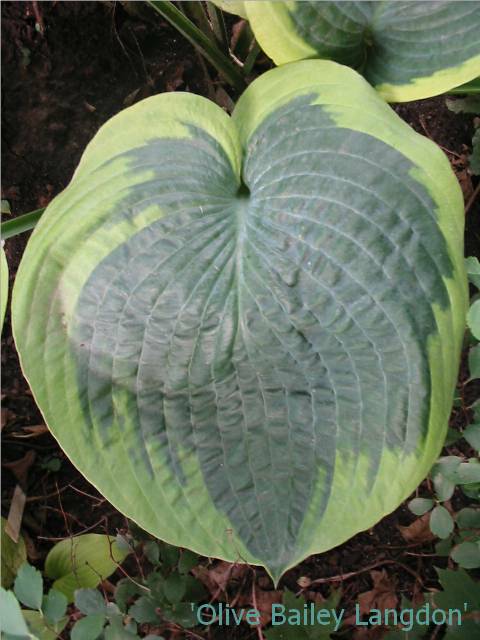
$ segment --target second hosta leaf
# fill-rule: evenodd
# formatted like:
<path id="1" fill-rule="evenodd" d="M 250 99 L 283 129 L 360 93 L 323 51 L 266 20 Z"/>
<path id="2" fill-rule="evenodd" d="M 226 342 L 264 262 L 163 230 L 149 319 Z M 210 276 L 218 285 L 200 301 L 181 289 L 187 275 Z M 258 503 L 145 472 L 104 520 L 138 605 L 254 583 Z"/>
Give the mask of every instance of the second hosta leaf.
<path id="1" fill-rule="evenodd" d="M 397 102 L 424 98 L 445 92 L 480 75 L 480 3 L 457 0 L 418 0 L 414 2 L 397 0 L 371 1 L 306 1 L 274 2 L 261 0 L 244 2 L 244 7 L 255 35 L 260 45 L 276 64 L 282 64 L 296 60 L 315 57 L 331 59 L 358 69 L 387 100 Z"/>
<path id="2" fill-rule="evenodd" d="M 463 259 L 463 205 L 461 193 L 445 157 L 434 144 L 412 131 L 356 72 L 328 61 L 305 61 L 269 72 L 249 86 L 230 119 L 217 105 L 193 94 L 171 93 L 152 97 L 122 112 L 103 126 L 86 150 L 70 186 L 52 202 L 30 240 L 17 277 L 13 299 L 15 334 L 23 369 L 52 432 L 77 467 L 120 510 L 161 539 L 208 556 L 265 565 L 275 578 L 311 553 L 325 551 L 371 525 L 396 507 L 418 485 L 439 453 L 451 407 L 464 325 L 467 290 Z"/>

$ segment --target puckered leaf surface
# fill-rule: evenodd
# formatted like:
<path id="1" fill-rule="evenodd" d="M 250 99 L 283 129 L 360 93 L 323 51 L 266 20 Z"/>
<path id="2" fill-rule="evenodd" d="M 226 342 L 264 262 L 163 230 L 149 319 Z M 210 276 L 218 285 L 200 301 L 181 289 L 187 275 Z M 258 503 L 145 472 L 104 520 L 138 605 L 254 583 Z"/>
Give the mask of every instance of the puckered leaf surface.
<path id="1" fill-rule="evenodd" d="M 258 42 L 276 64 L 314 57 L 331 59 L 359 70 L 376 89 L 389 101 L 409 101 L 439 94 L 471 80 L 480 74 L 480 3 L 455 0 L 379 1 L 312 1 L 272 2 L 263 0 L 243 3 Z"/>
<path id="2" fill-rule="evenodd" d="M 467 297 L 463 255 L 463 205 L 461 193 L 445 157 L 431 142 L 412 131 L 356 72 L 329 61 L 305 61 L 270 71 L 247 88 L 231 119 L 215 104 L 192 94 L 171 93 L 152 97 L 120 113 L 102 127 L 87 149 L 69 187 L 52 202 L 31 238 L 18 274 L 13 299 L 15 334 L 23 368 L 51 430 L 73 462 L 116 507 L 158 537 L 202 554 L 265 565 L 275 578 L 311 553 L 324 551 L 373 524 L 397 506 L 425 477 L 443 442 L 456 379 Z"/>

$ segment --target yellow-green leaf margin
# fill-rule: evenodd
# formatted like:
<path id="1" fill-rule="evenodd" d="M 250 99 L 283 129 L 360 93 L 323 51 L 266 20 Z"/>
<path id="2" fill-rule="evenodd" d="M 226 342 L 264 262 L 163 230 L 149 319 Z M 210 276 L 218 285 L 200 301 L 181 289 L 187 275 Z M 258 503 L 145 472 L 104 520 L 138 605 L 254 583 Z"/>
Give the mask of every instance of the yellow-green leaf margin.
<path id="1" fill-rule="evenodd" d="M 426 98 L 443 93 L 475 78 L 480 72 L 480 4 L 476 2 L 449 0 L 441 2 L 420 1 L 348 2 L 254 1 L 244 3 L 247 15 L 258 43 L 277 65 L 308 58 L 328 58 L 358 69 L 388 102 L 403 102 Z"/>
<path id="2" fill-rule="evenodd" d="M 395 508 L 418 486 L 439 454 L 445 436 L 456 382 L 468 299 L 463 253 L 463 198 L 447 159 L 434 143 L 412 131 L 356 71 L 330 61 L 314 60 L 283 65 L 259 77 L 242 95 L 231 118 L 218 105 L 190 93 L 169 93 L 151 97 L 121 112 L 104 125 L 86 149 L 70 185 L 49 206 L 32 235 L 18 271 L 12 300 L 13 330 L 22 368 L 49 428 L 75 466 L 119 510 L 158 538 L 207 556 L 265 566 L 275 580 L 310 554 L 324 552 L 372 525 Z"/>

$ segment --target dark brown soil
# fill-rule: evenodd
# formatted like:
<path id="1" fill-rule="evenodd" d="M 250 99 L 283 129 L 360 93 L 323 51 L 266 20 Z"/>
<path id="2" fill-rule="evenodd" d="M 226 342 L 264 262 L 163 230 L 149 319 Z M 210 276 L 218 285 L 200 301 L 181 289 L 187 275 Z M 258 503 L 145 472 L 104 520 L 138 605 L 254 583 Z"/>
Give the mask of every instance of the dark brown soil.
<path id="1" fill-rule="evenodd" d="M 220 85 L 215 73 L 201 65 L 193 48 L 157 15 L 139 3 L 127 12 L 119 2 L 2 2 L 2 46 L 3 64 L 2 87 L 2 198 L 8 199 L 14 216 L 44 206 L 68 184 L 84 148 L 103 122 L 130 104 L 149 95 L 169 90 L 185 90 L 211 97 L 213 88 Z M 7 465 L 35 452 L 25 485 L 28 498 L 23 524 L 31 542 L 30 558 L 42 566 L 44 557 L 54 541 L 74 533 L 89 531 L 114 533 L 128 524 L 71 465 L 48 432 L 28 440 L 17 437 L 24 426 L 42 424 L 43 420 L 33 400 L 19 366 L 7 315 L 2 342 L 3 460 Z M 298 579 L 305 576 L 311 580 L 353 572 L 359 572 L 343 583 L 343 606 L 350 607 L 360 594 L 373 588 L 369 566 L 383 570 L 399 596 L 411 597 L 437 585 L 434 566 L 445 566 L 446 559 L 430 556 L 435 551 L 431 542 L 407 544 L 397 527 L 409 525 L 415 518 L 404 505 L 368 532 L 364 532 L 330 552 L 310 558 L 284 576 L 280 586 L 299 592 Z M 446 108 L 444 97 L 396 106 L 397 113 L 417 130 L 442 146 L 459 176 L 467 201 L 476 186 L 466 169 L 473 128 L 472 117 L 453 114 Z M 466 255 L 478 255 L 480 246 L 480 203 L 476 201 L 467 212 Z M 9 239 L 6 246 L 11 286 L 29 234 Z M 2 514 L 6 515 L 16 480 L 11 468 L 3 467 Z M 478 384 L 461 384 L 468 376 L 463 364 L 458 387 L 466 407 L 480 394 Z M 257 637 L 250 628 L 211 632 L 209 638 Z M 453 412 L 451 425 L 461 430 L 472 416 L 461 407 Z M 262 570 L 257 570 L 257 584 L 264 589 L 274 588 Z M 327 594 L 331 587 L 342 583 L 330 582 L 306 590 Z M 50 471 L 45 466 L 54 457 L 61 461 L 60 471 Z M 35 5 L 40 13 L 40 30 L 36 25 Z"/>

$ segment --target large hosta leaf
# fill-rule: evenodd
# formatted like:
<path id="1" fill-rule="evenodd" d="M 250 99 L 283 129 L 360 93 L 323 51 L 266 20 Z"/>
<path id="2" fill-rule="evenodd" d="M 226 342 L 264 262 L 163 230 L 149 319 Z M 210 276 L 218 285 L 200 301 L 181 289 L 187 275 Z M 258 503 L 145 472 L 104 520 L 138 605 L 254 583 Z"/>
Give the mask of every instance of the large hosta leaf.
<path id="1" fill-rule="evenodd" d="M 3 246 L 0 246 L 0 332 L 3 327 L 3 324 L 5 316 L 8 298 L 9 277 L 8 270 L 8 265 Z"/>
<path id="2" fill-rule="evenodd" d="M 51 430 L 72 461 L 113 504 L 159 538 L 209 556 L 262 564 L 276 577 L 309 554 L 326 550 L 368 527 L 397 506 L 425 476 L 441 447 L 450 411 L 464 326 L 466 291 L 462 245 L 463 208 L 460 190 L 445 157 L 431 142 L 412 131 L 356 72 L 329 61 L 305 61 L 270 71 L 247 88 L 231 119 L 215 104 L 192 94 L 165 94 L 140 102 L 107 122 L 88 147 L 69 187 L 52 202 L 29 242 L 17 278 L 13 300 L 15 335 L 24 371 Z"/>
<path id="3" fill-rule="evenodd" d="M 276 64 L 314 57 L 327 58 L 357 68 L 388 101 L 407 101 L 437 95 L 472 79 L 480 74 L 480 3 L 454 0 L 433 1 L 429 0 L 411 1 L 386 0 L 382 2 L 358 1 L 309 1 L 274 2 L 264 1 L 245 2 L 244 6 L 258 42 Z"/>

